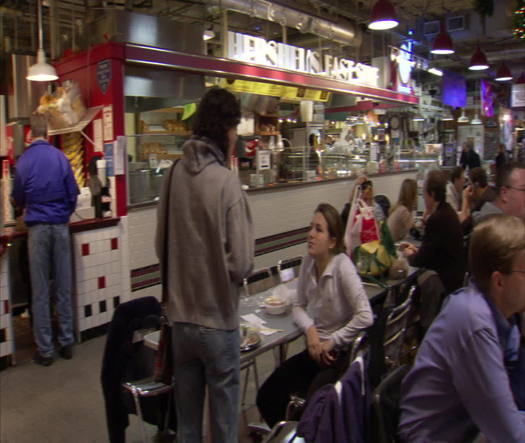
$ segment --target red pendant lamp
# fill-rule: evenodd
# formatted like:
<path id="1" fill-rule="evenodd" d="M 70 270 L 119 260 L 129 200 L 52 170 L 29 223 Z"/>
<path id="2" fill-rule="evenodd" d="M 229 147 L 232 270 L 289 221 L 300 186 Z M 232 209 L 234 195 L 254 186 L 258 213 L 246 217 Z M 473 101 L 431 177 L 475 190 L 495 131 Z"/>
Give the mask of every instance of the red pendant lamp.
<path id="1" fill-rule="evenodd" d="M 393 5 L 389 0 L 377 0 L 375 4 L 372 9 L 371 18 L 368 28 L 374 30 L 386 30 L 391 29 L 399 25 L 399 21 Z"/>
<path id="2" fill-rule="evenodd" d="M 485 53 L 483 52 L 478 44 L 477 48 L 473 55 L 472 56 L 470 61 L 469 70 L 485 70 L 489 68 L 489 66 Z"/>
<path id="3" fill-rule="evenodd" d="M 438 55 L 443 55 L 452 54 L 455 52 L 452 40 L 450 34 L 446 30 L 444 22 L 442 22 L 440 27 L 440 31 L 434 40 L 432 49 L 431 53 Z"/>
<path id="4" fill-rule="evenodd" d="M 496 74 L 495 80 L 499 82 L 502 82 L 512 80 L 513 77 L 510 69 L 504 61 L 503 61 L 499 67 Z"/>

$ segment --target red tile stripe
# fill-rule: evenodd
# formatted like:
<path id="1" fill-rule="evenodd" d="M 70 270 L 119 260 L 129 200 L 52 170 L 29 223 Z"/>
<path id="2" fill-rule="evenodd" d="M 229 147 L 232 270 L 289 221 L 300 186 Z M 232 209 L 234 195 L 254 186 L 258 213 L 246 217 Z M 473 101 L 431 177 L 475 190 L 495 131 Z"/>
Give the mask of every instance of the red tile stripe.
<path id="1" fill-rule="evenodd" d="M 82 256 L 86 256 L 90 254 L 90 247 L 89 243 L 85 243 L 81 245 L 82 255 Z"/>
<path id="2" fill-rule="evenodd" d="M 102 289 L 106 287 L 106 283 L 105 276 L 100 276 L 102 277 L 98 277 L 98 289 Z"/>

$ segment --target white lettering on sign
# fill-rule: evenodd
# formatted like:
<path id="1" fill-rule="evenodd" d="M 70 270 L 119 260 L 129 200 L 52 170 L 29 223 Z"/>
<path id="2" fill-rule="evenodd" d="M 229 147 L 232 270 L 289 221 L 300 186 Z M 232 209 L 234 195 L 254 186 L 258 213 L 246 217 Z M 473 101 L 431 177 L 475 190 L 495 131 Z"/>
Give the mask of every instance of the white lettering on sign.
<path id="1" fill-rule="evenodd" d="M 335 57 L 328 54 L 322 56 L 319 52 L 273 41 L 267 41 L 262 38 L 228 31 L 228 52 L 227 57 L 231 59 L 273 67 L 325 76 L 346 82 L 363 84 L 378 87 L 378 68 L 362 64 L 348 59 Z"/>

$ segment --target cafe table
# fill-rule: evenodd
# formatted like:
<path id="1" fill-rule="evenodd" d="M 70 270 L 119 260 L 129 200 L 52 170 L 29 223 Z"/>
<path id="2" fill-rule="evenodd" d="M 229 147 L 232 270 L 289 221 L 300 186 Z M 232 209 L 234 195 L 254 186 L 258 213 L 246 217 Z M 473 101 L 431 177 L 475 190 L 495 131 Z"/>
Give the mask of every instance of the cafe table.
<path id="1" fill-rule="evenodd" d="M 274 330 L 273 334 L 267 335 L 261 334 L 260 344 L 252 350 L 241 353 L 241 366 L 260 355 L 271 350 L 276 350 L 276 364 L 280 365 L 286 358 L 286 345 L 302 335 L 293 320 L 290 305 L 282 315 L 271 315 L 265 312 L 264 300 L 275 293 L 282 294 L 281 286 L 286 288 L 287 299 L 290 299 L 297 287 L 297 278 L 265 291 L 248 296 L 241 296 L 239 306 L 240 323 L 258 327 L 242 319 L 247 315 L 255 315 L 263 324 L 263 330 Z M 372 307 L 383 304 L 390 291 L 394 290 L 415 277 L 419 271 L 419 268 L 410 267 L 406 278 L 398 280 L 386 280 L 383 286 L 364 282 L 364 288 Z M 157 350 L 160 333 L 158 330 L 144 336 L 144 345 Z"/>

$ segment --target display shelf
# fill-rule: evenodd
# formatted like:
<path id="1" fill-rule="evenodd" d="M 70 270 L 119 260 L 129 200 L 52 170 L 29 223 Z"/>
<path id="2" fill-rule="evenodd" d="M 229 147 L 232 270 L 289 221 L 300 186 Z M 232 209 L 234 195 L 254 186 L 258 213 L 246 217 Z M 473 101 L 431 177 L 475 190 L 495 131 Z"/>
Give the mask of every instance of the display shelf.
<path id="1" fill-rule="evenodd" d="M 104 106 L 97 106 L 88 108 L 83 118 L 79 122 L 74 125 L 70 127 L 62 128 L 60 129 L 48 130 L 48 135 L 52 136 L 57 135 L 66 134 L 74 132 L 80 132 L 87 138 L 91 141 L 83 132 L 84 128 L 92 121 L 97 114 Z"/>

